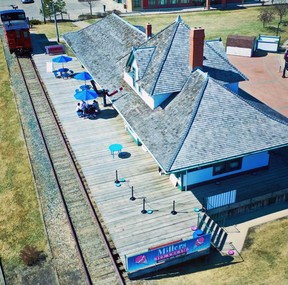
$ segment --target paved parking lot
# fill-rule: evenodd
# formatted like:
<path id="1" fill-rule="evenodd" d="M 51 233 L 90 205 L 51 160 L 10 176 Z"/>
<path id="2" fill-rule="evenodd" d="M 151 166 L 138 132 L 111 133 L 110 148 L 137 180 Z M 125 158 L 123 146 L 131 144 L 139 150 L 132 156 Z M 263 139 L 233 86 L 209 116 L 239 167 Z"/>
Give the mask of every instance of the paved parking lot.
<path id="1" fill-rule="evenodd" d="M 24 9 L 27 15 L 30 19 L 34 18 L 35 19 L 43 20 L 43 16 L 39 12 L 41 8 L 41 0 L 34 0 L 34 3 L 22 4 L 21 0 L 0 0 L 0 10 L 4 10 L 11 9 L 11 5 L 18 6 L 19 9 Z M 77 20 L 79 15 L 84 14 L 89 14 L 90 12 L 89 3 L 78 2 L 78 0 L 65 0 L 66 6 L 67 14 L 66 18 L 73 20 Z M 123 4 L 112 0 L 96 0 L 98 1 L 93 1 L 92 8 L 93 13 L 99 12 L 103 12 L 103 5 L 107 6 L 106 7 L 106 11 L 110 11 L 115 9 L 120 11 L 125 12 Z"/>
<path id="2" fill-rule="evenodd" d="M 229 56 L 229 61 L 233 64 L 250 79 L 248 81 L 240 83 L 240 88 L 241 88 L 258 99 L 271 107 L 287 117 L 288 117 L 288 70 L 286 73 L 286 78 L 282 78 L 282 74 L 284 63 L 283 54 L 271 53 L 263 53 L 263 56 L 253 57 L 252 58 L 237 56 Z"/>

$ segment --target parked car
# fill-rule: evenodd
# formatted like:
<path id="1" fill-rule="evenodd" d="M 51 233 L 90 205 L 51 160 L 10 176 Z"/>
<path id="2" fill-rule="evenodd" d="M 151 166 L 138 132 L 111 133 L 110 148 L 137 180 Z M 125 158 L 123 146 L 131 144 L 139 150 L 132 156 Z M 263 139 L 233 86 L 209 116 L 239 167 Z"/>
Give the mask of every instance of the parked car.
<path id="1" fill-rule="evenodd" d="M 21 0 L 22 3 L 26 4 L 30 3 L 34 3 L 34 0 Z"/>

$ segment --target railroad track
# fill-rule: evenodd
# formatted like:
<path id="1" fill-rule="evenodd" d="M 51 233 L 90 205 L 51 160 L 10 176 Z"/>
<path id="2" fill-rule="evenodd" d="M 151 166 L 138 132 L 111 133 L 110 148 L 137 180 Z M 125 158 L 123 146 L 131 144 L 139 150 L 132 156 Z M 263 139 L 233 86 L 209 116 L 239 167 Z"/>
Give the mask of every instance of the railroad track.
<path id="1" fill-rule="evenodd" d="M 21 58 L 17 57 L 17 61 L 28 93 L 30 102 L 24 103 L 30 105 L 36 118 L 45 150 L 51 167 L 48 175 L 52 176 L 56 189 L 51 190 L 53 198 L 48 199 L 42 198 L 42 207 L 49 217 L 45 222 L 45 214 L 43 214 L 48 238 L 53 259 L 53 265 L 57 272 L 56 274 L 60 284 L 95 284 L 99 285 L 103 284 L 108 285 L 126 284 L 130 283 L 122 264 L 104 225 L 101 222 L 101 215 L 91 200 L 80 173 L 76 166 L 71 150 L 63 132 L 48 96 L 37 72 L 32 58 Z M 65 246 L 68 238 L 70 244 Z M 67 254 L 59 254 L 64 250 Z M 60 241 L 54 241 L 59 237 Z M 35 176 L 36 184 L 37 185 L 37 177 Z M 57 199 L 62 202 L 56 203 Z M 51 215 L 52 211 L 57 211 Z M 68 223 L 69 228 L 65 227 Z M 59 205 L 61 209 L 57 209 Z"/>

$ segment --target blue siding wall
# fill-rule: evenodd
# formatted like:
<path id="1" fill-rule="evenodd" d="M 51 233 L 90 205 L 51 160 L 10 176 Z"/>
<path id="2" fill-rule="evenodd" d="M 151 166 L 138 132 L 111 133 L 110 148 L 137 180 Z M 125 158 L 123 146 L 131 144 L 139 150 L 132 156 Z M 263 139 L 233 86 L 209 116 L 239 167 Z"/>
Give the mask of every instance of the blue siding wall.
<path id="1" fill-rule="evenodd" d="M 183 187 L 196 184 L 207 181 L 227 176 L 238 173 L 266 166 L 268 166 L 269 162 L 269 153 L 267 152 L 263 152 L 261 153 L 255 154 L 244 157 L 242 161 L 242 165 L 241 169 L 221 174 L 217 175 L 213 175 L 213 167 L 209 167 L 202 169 L 189 172 L 188 173 L 188 178 L 185 173 L 183 176 L 183 185 L 181 185 L 181 179 L 178 180 L 178 184 Z"/>

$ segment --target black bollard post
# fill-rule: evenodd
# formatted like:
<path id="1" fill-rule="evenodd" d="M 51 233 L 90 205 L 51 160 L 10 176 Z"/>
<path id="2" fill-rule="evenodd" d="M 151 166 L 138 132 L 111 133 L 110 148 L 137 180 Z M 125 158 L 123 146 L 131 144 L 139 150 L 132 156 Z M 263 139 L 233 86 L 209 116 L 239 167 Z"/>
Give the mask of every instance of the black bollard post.
<path id="1" fill-rule="evenodd" d="M 288 70 L 288 49 L 287 49 L 284 54 L 284 58 L 285 62 L 283 72 L 282 77 L 285 78 L 286 70 Z"/>
<path id="2" fill-rule="evenodd" d="M 176 215 L 177 213 L 177 211 L 175 209 L 175 200 L 173 200 L 173 208 L 171 212 L 172 215 Z"/>
<path id="3" fill-rule="evenodd" d="M 117 184 L 121 182 L 118 180 L 118 171 L 116 169 L 116 175 L 115 184 Z"/>
<path id="4" fill-rule="evenodd" d="M 141 212 L 142 214 L 146 214 L 147 212 L 147 210 L 145 208 L 145 198 L 143 198 L 143 208 Z"/>
<path id="5" fill-rule="evenodd" d="M 282 79 L 283 78 L 287 77 L 285 76 L 286 74 L 286 64 L 288 68 L 288 65 L 286 63 L 283 69 Z"/>
<path id="6" fill-rule="evenodd" d="M 132 185 L 131 189 L 131 193 L 132 191 L 130 199 L 131 201 L 135 201 L 136 199 L 134 196 L 134 190 Z"/>

